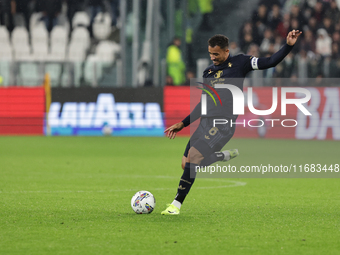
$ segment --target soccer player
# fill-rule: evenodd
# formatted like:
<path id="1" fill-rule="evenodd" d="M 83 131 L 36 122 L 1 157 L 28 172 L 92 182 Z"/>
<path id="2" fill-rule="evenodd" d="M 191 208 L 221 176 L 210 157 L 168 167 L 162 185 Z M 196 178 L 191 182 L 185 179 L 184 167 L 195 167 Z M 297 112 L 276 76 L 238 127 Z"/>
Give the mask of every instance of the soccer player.
<path id="1" fill-rule="evenodd" d="M 238 116 L 233 114 L 233 100 L 231 92 L 227 89 L 215 89 L 221 98 L 222 104 L 216 107 L 212 99 L 207 96 L 207 115 L 201 116 L 201 102 L 195 107 L 191 114 L 182 121 L 173 125 L 165 130 L 168 138 L 174 139 L 177 133 L 201 117 L 200 124 L 197 129 L 191 137 L 188 143 L 182 159 L 182 167 L 184 171 L 179 183 L 179 185 L 175 199 L 165 210 L 160 213 L 163 215 L 178 215 L 183 202 L 195 180 L 195 172 L 196 166 L 207 166 L 218 161 L 227 161 L 235 157 L 239 154 L 237 149 L 219 152 L 232 137 L 235 131 L 235 126 L 221 125 L 217 128 L 212 125 L 215 118 L 224 119 L 235 122 Z M 302 32 L 298 30 L 293 30 L 288 33 L 285 45 L 277 52 L 270 57 L 264 58 L 255 58 L 257 57 L 241 54 L 233 57 L 229 53 L 228 44 L 229 42 L 227 37 L 223 35 L 216 35 L 209 39 L 208 44 L 208 50 L 213 64 L 204 71 L 203 76 L 205 80 L 211 78 L 210 84 L 207 88 L 214 86 L 214 78 L 219 83 L 223 81 L 236 86 L 243 90 L 243 81 L 248 72 L 255 70 L 260 70 L 274 67 L 284 59 L 289 53 L 295 44 Z"/>

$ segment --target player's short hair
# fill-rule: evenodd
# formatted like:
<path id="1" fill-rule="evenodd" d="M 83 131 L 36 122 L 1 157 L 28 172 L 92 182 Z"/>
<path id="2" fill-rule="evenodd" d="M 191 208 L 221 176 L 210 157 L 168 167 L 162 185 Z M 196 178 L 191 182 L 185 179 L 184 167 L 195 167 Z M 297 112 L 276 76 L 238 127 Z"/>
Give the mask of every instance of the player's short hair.
<path id="1" fill-rule="evenodd" d="M 228 37 L 225 36 L 220 34 L 218 34 L 210 38 L 208 42 L 209 46 L 213 47 L 218 46 L 222 49 L 228 48 L 229 46 L 229 41 Z"/>

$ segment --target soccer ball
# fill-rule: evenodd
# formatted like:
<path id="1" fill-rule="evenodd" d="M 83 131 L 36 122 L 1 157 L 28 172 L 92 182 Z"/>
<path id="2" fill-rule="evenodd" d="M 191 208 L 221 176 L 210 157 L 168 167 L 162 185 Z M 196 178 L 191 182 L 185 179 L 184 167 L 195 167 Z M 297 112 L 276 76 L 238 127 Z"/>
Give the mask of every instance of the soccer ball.
<path id="1" fill-rule="evenodd" d="M 155 206 L 156 203 L 155 198 L 150 192 L 146 191 L 139 191 L 132 197 L 131 202 L 131 206 L 135 213 L 140 214 L 148 214 L 152 212 L 154 210 Z"/>

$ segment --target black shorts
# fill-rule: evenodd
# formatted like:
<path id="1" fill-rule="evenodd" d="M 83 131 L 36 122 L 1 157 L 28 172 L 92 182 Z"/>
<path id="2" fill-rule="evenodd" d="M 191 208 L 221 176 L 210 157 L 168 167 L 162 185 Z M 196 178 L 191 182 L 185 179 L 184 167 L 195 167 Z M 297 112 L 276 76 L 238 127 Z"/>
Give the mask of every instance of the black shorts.
<path id="1" fill-rule="evenodd" d="M 230 121 L 226 124 L 213 126 L 213 120 L 219 117 L 214 117 L 212 118 L 202 118 L 199 125 L 197 129 L 191 137 L 185 149 L 184 156 L 187 157 L 190 148 L 195 147 L 205 158 L 215 152 L 220 151 L 231 138 L 234 134 L 235 130 L 235 125 L 232 127 L 230 127 Z"/>

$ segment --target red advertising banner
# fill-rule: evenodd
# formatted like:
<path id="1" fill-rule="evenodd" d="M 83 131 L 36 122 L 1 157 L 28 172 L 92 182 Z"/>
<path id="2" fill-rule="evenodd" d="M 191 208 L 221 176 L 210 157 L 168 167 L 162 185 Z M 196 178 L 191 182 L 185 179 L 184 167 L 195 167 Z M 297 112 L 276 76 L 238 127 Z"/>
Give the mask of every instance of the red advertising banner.
<path id="1" fill-rule="evenodd" d="M 245 104 L 244 115 L 240 115 L 235 123 L 236 129 L 235 137 L 252 138 L 260 137 L 267 138 L 292 139 L 297 139 L 340 140 L 340 89 L 337 87 L 313 87 L 307 88 L 311 94 L 311 98 L 308 103 L 302 105 L 312 114 L 306 116 L 296 104 L 287 104 L 285 114 L 281 106 L 281 92 L 284 87 L 272 88 L 274 87 L 256 87 L 251 90 L 244 88 L 244 106 Z M 167 127 L 182 120 L 190 113 L 190 87 L 166 87 L 164 91 L 164 107 Z M 254 110 L 269 110 L 273 105 L 273 96 L 277 101 L 277 106 L 275 111 L 268 115 L 263 115 L 253 114 Z M 285 97 L 288 99 L 298 99 L 305 96 L 304 94 L 294 93 L 286 93 Z M 253 110 L 249 110 L 248 101 L 249 94 L 251 94 Z M 190 129 L 188 128 L 181 131 L 182 135 L 190 135 Z M 275 92 L 276 88 L 277 94 Z"/>
<path id="2" fill-rule="evenodd" d="M 45 93 L 43 87 L 35 88 L 10 87 L 8 88 L 0 88 L 0 135 L 43 135 L 44 133 L 45 100 Z"/>

